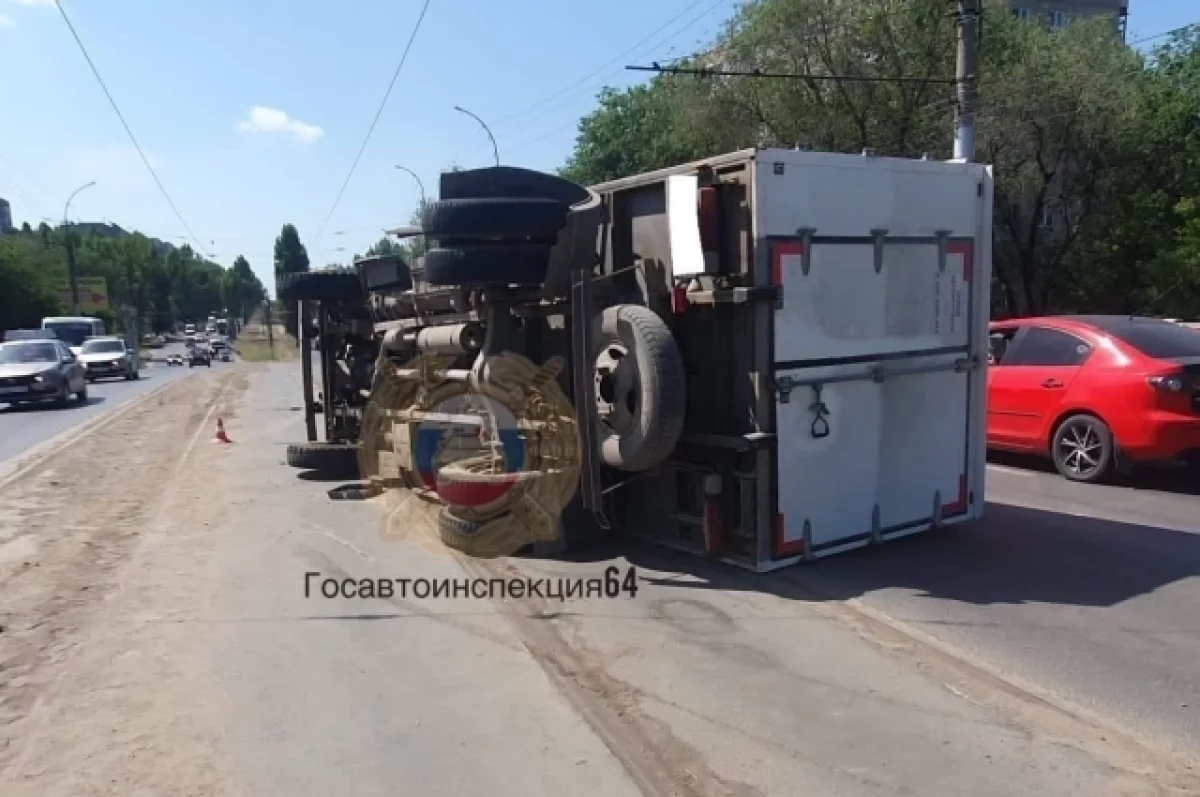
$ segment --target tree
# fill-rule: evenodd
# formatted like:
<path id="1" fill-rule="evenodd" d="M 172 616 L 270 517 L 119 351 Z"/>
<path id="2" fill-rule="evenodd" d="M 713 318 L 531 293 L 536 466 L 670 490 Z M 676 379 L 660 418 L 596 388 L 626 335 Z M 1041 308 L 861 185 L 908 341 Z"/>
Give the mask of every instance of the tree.
<path id="1" fill-rule="evenodd" d="M 266 292 L 260 281 L 245 258 L 239 254 L 230 269 L 224 272 L 222 290 L 224 305 L 233 317 L 240 319 L 243 324 L 247 322 L 252 314 L 266 297 Z"/>
<path id="2" fill-rule="evenodd" d="M 277 291 L 279 278 L 285 274 L 307 272 L 311 266 L 307 251 L 301 242 L 296 227 L 290 223 L 283 226 L 274 246 L 274 269 Z M 296 307 L 289 302 L 284 304 L 280 314 L 281 320 L 289 334 L 297 335 L 297 323 Z"/>
<path id="3" fill-rule="evenodd" d="M 1195 244 L 1200 185 L 1200 26 L 1181 32 L 1145 60 L 1113 34 L 1112 19 L 1078 20 L 1057 32 L 1015 19 L 1007 3 L 987 3 L 982 28 L 977 159 L 993 164 L 995 176 L 994 265 L 996 312 L 1023 314 L 1080 310 L 1200 315 Z M 675 65 L 711 71 L 705 77 L 663 74 L 640 86 L 600 92 L 597 109 L 581 120 L 576 145 L 561 174 L 587 185 L 743 148 L 769 146 L 949 158 L 954 116 L 954 22 L 944 0 L 752 0 L 741 5 L 708 50 Z M 796 75 L 788 78 L 713 75 L 712 71 Z"/>
<path id="4" fill-rule="evenodd" d="M 27 221 L 22 223 L 21 229 L 21 233 L 27 235 L 32 233 L 32 229 Z"/>

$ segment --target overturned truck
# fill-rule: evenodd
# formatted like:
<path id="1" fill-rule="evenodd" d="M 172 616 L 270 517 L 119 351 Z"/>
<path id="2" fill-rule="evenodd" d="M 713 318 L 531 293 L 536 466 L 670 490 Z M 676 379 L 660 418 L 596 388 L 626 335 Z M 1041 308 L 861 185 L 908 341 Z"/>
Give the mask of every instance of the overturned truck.
<path id="1" fill-rule="evenodd" d="M 986 347 L 989 302 L 992 186 L 989 168 L 976 164 L 764 149 L 747 150 L 587 188 L 544 174 L 504 166 L 442 175 L 439 199 L 426 205 L 420 226 L 393 231 L 399 237 L 422 235 L 429 249 L 412 264 L 392 256 L 363 259 L 353 269 L 296 277 L 306 287 L 280 285 L 281 298 L 311 302 L 310 336 L 321 341 L 322 401 L 307 401 L 310 440 L 288 456 L 299 467 L 350 455 L 379 489 L 404 491 L 438 503 L 437 524 L 445 542 L 472 553 L 507 553 L 528 542 L 565 546 L 615 528 L 761 571 L 978 517 L 983 508 Z M 326 440 L 317 441 L 312 418 L 325 414 Z"/>

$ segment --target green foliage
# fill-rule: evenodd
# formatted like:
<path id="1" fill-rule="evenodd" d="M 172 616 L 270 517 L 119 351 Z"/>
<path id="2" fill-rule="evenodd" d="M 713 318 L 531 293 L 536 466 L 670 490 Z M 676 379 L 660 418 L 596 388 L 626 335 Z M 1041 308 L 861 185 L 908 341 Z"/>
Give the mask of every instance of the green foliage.
<path id="1" fill-rule="evenodd" d="M 307 251 L 301 242 L 296 227 L 290 223 L 283 225 L 274 245 L 274 272 L 277 283 L 280 275 L 309 271 L 310 263 Z M 296 336 L 298 321 L 296 307 L 290 301 L 282 307 L 279 315 L 281 322 L 289 334 Z"/>
<path id="2" fill-rule="evenodd" d="M 1183 31 L 1145 59 L 1113 35 L 1112 19 L 1076 20 L 1059 32 L 1016 20 L 1005 2 L 986 3 L 980 52 L 977 159 L 993 165 L 996 181 L 994 252 L 996 313 L 1014 314 L 1080 311 L 1136 312 L 1200 317 L 1200 26 Z M 748 147 L 798 147 L 853 153 L 868 148 L 885 155 L 950 158 L 955 107 L 954 87 L 944 81 L 954 75 L 955 26 L 945 0 L 751 0 L 741 5 L 707 52 L 673 65 L 731 72 L 761 72 L 811 76 L 786 79 L 662 74 L 639 87 L 602 90 L 596 110 L 581 119 L 575 149 L 560 173 L 588 185 Z M 821 79 L 832 75 L 873 80 Z"/>
<path id="3" fill-rule="evenodd" d="M 75 242 L 77 271 L 79 277 L 105 277 L 111 307 L 127 302 L 136 308 L 145 328 L 158 332 L 169 330 L 176 322 L 204 320 L 210 312 L 227 307 L 232 311 L 240 301 L 260 301 L 266 292 L 247 264 L 228 272 L 219 265 L 198 257 L 187 245 L 163 255 L 164 247 L 137 233 L 130 234 L 113 227 L 102 236 L 94 231 L 81 235 L 73 228 L 70 232 Z M 59 290 L 66 282 L 65 231 L 43 224 L 35 231 L 24 225 L 21 231 L 0 238 L 0 328 L 38 327 L 43 317 L 68 312 L 59 299 Z M 113 329 L 116 314 L 100 313 Z M 238 281 L 232 283 L 227 274 L 238 272 Z"/>

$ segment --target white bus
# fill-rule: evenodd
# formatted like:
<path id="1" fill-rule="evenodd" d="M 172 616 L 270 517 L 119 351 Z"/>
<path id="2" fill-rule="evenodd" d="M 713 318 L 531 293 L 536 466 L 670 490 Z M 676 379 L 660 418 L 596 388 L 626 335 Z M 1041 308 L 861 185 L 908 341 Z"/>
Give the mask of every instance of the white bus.
<path id="1" fill-rule="evenodd" d="M 79 317 L 45 317 L 42 322 L 42 328 L 53 331 L 56 336 L 68 345 L 72 352 L 78 355 L 80 347 L 87 338 L 106 335 L 107 331 L 103 321 L 97 318 L 81 316 Z"/>

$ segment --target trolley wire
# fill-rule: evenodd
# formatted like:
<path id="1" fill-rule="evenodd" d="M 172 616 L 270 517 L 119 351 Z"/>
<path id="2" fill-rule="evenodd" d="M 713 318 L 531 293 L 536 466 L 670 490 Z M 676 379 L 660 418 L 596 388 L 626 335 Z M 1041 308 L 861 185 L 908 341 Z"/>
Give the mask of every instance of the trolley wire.
<path id="1" fill-rule="evenodd" d="M 86 61 L 143 163 L 174 214 L 197 247 L 197 251 L 203 253 L 204 248 L 184 218 L 150 162 L 97 68 L 62 4 L 59 0 L 54 0 L 56 6 Z"/>
<path id="2" fill-rule="evenodd" d="M 432 0 L 425 0 L 386 90 L 358 151 L 331 207 L 313 239 L 313 245 L 318 241 L 340 203 L 361 159 L 385 108 L 400 74 L 406 62 L 414 42 L 419 32 Z"/>

